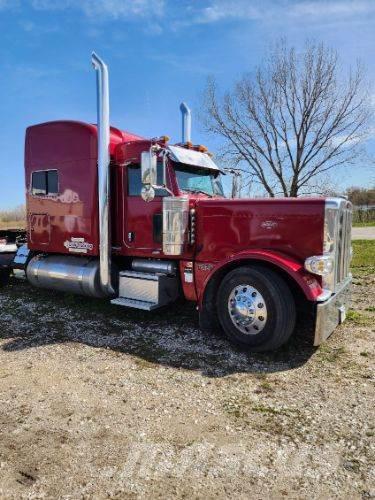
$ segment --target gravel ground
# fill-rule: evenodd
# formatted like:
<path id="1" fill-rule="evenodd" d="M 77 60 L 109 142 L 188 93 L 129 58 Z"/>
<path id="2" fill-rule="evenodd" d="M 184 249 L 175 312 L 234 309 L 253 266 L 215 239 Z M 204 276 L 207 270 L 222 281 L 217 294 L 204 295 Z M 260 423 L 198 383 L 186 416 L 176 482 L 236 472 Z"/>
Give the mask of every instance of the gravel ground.
<path id="1" fill-rule="evenodd" d="M 237 351 L 221 338 L 198 332 L 194 308 L 182 304 L 168 310 L 151 314 L 118 308 L 99 301 L 36 290 L 18 280 L 0 292 L 0 498 L 224 498 L 369 498 L 374 498 L 374 391 L 373 382 L 375 275 L 361 272 L 354 281 L 354 310 L 324 346 L 314 350 L 302 329 L 285 347 L 274 353 L 251 355 Z"/>
<path id="2" fill-rule="evenodd" d="M 352 239 L 355 240 L 365 239 L 366 240 L 374 240 L 375 238 L 375 226 L 372 226 L 368 227 L 353 227 L 352 230 Z"/>

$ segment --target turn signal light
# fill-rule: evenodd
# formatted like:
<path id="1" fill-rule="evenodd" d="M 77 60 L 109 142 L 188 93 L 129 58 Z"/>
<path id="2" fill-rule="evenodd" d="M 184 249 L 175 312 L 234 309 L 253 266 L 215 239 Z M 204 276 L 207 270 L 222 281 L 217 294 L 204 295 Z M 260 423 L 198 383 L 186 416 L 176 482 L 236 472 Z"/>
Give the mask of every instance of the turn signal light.
<path id="1" fill-rule="evenodd" d="M 324 276 L 330 274 L 333 270 L 333 265 L 334 265 L 332 257 L 329 255 L 322 255 L 318 256 L 312 256 L 307 258 L 304 265 L 305 269 L 310 272 L 317 275 Z"/>

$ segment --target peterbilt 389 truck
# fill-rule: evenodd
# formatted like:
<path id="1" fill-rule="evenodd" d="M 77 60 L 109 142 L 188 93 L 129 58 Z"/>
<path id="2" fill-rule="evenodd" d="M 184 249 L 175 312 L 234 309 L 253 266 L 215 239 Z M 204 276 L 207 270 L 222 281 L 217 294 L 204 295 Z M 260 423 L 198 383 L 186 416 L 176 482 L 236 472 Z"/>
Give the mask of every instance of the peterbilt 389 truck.
<path id="1" fill-rule="evenodd" d="M 2 276 L 23 274 L 33 286 L 109 300 L 118 307 L 131 307 L 149 311 L 169 305 L 182 297 L 197 304 L 201 329 L 221 330 L 230 341 L 246 349 L 257 351 L 276 349 L 288 340 L 295 328 L 297 305 L 308 305 L 314 316 L 314 344 L 319 345 L 344 320 L 348 305 L 350 288 L 351 229 L 352 207 L 347 200 L 339 198 L 226 199 L 221 182 L 222 172 L 206 149 L 191 143 L 189 109 L 182 104 L 183 137 L 181 143 L 172 146 L 166 136 L 149 139 L 109 126 L 108 70 L 104 62 L 93 52 L 92 62 L 97 74 L 98 120 L 96 125 L 75 121 L 55 121 L 31 126 L 26 130 L 25 151 L 25 175 L 27 218 L 27 234 L 24 242 L 21 235 L 4 245 L 0 258 Z"/>

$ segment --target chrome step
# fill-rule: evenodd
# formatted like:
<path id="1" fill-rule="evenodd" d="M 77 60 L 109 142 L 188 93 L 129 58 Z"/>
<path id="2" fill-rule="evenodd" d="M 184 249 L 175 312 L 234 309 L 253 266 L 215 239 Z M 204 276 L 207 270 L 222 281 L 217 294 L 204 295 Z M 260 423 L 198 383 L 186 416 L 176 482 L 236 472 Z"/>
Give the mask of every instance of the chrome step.
<path id="1" fill-rule="evenodd" d="M 125 270 L 127 271 L 121 271 L 119 274 L 120 278 L 122 277 L 126 277 L 140 279 L 147 280 L 158 281 L 158 275 L 153 273 L 135 271 L 129 270 Z M 158 274 L 161 275 L 161 274 L 162 273 Z"/>
<path id="2" fill-rule="evenodd" d="M 111 303 L 117 305 L 128 307 L 145 310 L 150 311 L 160 307 L 157 303 L 155 303 L 139 300 L 128 298 L 121 297 L 111 300 Z"/>
<path id="3" fill-rule="evenodd" d="M 179 292 L 179 284 L 177 276 L 171 276 L 161 273 L 155 273 L 132 271 L 127 270 L 119 272 L 119 296 L 110 301 L 111 303 L 123 306 L 146 310 L 150 311 L 157 308 L 164 306 L 173 302 L 178 298 Z"/>

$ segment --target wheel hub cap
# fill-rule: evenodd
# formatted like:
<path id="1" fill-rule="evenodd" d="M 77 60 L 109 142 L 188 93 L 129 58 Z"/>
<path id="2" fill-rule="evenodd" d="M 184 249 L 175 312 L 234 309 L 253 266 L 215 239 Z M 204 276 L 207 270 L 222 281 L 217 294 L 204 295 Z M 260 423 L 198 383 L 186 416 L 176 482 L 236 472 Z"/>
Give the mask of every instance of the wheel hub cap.
<path id="1" fill-rule="evenodd" d="M 243 333 L 247 335 L 255 335 L 261 332 L 265 326 L 267 318 L 267 308 L 263 297 L 257 289 L 252 286 L 247 284 L 235 286 L 229 296 L 228 303 L 228 308 L 229 314 L 234 325 Z"/>

